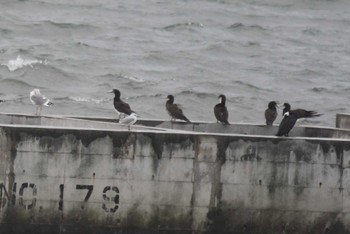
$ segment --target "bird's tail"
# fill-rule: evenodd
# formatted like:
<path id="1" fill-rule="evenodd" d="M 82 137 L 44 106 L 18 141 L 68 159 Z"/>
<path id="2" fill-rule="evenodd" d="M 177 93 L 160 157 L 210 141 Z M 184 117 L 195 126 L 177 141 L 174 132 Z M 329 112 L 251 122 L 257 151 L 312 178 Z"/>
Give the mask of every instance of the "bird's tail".
<path id="1" fill-rule="evenodd" d="M 187 123 L 191 123 L 191 122 L 186 116 L 183 116 L 183 121 L 184 119 Z"/>
<path id="2" fill-rule="evenodd" d="M 53 104 L 48 98 L 45 103 L 42 105 L 49 106 L 53 105 Z"/>
<path id="3" fill-rule="evenodd" d="M 313 110 L 309 111 L 306 111 L 306 115 L 305 118 L 310 118 L 322 116 L 324 114 L 320 114 L 315 111 L 311 111 Z"/>

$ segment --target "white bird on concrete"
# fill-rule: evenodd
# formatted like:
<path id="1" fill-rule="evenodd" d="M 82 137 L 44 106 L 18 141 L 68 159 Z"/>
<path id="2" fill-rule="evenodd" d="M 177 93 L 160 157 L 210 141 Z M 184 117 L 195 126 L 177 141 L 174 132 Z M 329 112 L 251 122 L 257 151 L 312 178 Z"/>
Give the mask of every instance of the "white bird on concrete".
<path id="1" fill-rule="evenodd" d="M 132 112 L 134 113 L 132 113 L 128 116 L 127 116 L 119 121 L 119 123 L 128 125 L 128 130 L 130 130 L 130 126 L 136 123 L 137 119 L 137 117 L 138 117 L 136 113 Z"/>
<path id="2" fill-rule="evenodd" d="M 42 106 L 49 106 L 54 104 L 47 98 L 43 95 L 41 94 L 39 89 L 35 89 L 30 92 L 30 100 L 33 104 L 37 106 L 35 115 L 39 115 L 41 114 Z"/>

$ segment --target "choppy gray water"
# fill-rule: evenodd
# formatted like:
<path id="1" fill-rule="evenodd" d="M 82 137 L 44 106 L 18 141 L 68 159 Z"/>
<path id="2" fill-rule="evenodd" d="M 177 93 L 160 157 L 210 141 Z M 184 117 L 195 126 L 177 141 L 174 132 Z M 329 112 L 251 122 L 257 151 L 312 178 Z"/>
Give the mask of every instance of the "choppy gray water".
<path id="1" fill-rule="evenodd" d="M 112 104 L 113 94 L 106 93 L 113 88 L 121 89 L 123 99 L 143 118 L 169 118 L 164 107 L 167 94 L 174 94 L 176 102 L 181 103 L 188 119 L 214 121 L 213 107 L 217 102 L 217 96 L 222 93 L 226 95 L 231 122 L 244 122 L 263 123 L 263 113 L 269 101 L 289 102 L 294 108 L 314 109 L 325 115 L 308 123 L 334 126 L 335 114 L 348 111 L 350 84 L 350 0 L 246 0 L 242 1 L 228 0 L 139 0 L 127 1 L 105 0 L 24 0 L 20 1 L 2 0 L 0 10 L 0 98 L 8 101 L 0 105 L 2 112 L 34 113 L 35 109 L 29 101 L 29 92 L 34 88 L 38 88 L 56 104 L 52 107 L 43 109 L 43 114 L 86 115 L 116 117 Z"/>

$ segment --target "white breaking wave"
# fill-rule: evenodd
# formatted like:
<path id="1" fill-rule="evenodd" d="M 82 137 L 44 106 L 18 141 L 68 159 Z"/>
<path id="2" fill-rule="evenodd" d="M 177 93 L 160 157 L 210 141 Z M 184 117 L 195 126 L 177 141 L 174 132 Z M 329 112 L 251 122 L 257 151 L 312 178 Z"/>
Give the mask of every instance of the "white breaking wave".
<path id="1" fill-rule="evenodd" d="M 74 101 L 81 102 L 93 102 L 97 104 L 99 104 L 105 101 L 104 99 L 97 99 L 91 98 L 79 97 L 69 96 L 68 98 Z"/>
<path id="2" fill-rule="evenodd" d="M 8 63 L 4 63 L 0 65 L 5 66 L 10 70 L 8 71 L 14 71 L 21 68 L 28 66 L 32 68 L 34 64 L 42 64 L 46 65 L 48 64 L 47 60 L 36 60 L 23 59 L 20 55 L 14 60 L 9 60 Z"/>
<path id="3" fill-rule="evenodd" d="M 144 79 L 133 76 L 129 76 L 121 73 L 120 75 L 119 73 L 119 77 L 133 81 L 138 82 L 142 82 L 146 81 Z"/>

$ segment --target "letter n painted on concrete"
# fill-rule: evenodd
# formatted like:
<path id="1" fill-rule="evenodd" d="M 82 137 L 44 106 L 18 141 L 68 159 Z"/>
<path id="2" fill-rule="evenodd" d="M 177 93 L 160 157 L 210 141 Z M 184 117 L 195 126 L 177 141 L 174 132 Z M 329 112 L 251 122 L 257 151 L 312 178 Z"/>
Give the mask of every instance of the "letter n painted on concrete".
<path id="1" fill-rule="evenodd" d="M 10 201 L 10 198 L 5 186 L 2 182 L 0 185 L 0 207 L 4 207 L 6 204 L 9 199 Z"/>
<path id="2" fill-rule="evenodd" d="M 10 195 L 7 190 L 4 184 L 2 183 L 0 183 L 0 207 L 4 207 L 6 205 L 7 201 L 11 201 Z M 14 183 L 12 197 L 12 202 L 8 204 L 10 205 L 12 203 L 13 207 L 15 205 L 16 201 L 16 194 L 15 196 L 16 190 L 16 183 Z"/>

